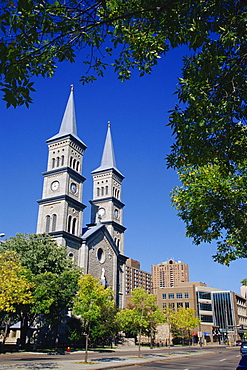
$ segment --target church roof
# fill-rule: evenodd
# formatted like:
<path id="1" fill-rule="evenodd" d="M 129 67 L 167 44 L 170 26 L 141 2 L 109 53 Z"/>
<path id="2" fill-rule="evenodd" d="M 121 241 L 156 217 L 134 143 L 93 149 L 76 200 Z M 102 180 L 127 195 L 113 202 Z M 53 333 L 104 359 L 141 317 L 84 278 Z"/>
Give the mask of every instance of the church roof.
<path id="1" fill-rule="evenodd" d="M 77 139 L 77 140 L 85 146 L 86 146 L 77 135 L 77 131 L 76 118 L 74 100 L 74 95 L 73 93 L 74 89 L 73 85 L 71 85 L 71 89 L 69 97 L 60 128 L 59 133 L 54 136 L 47 141 L 49 141 L 59 139 L 65 136 L 70 135 Z"/>
<path id="2" fill-rule="evenodd" d="M 116 162 L 115 157 L 113 144 L 111 132 L 111 126 L 109 121 L 108 123 L 108 127 L 102 157 L 100 167 L 91 172 L 94 173 L 111 169 L 113 169 L 118 172 L 121 176 L 123 176 L 117 168 L 116 166 Z"/>

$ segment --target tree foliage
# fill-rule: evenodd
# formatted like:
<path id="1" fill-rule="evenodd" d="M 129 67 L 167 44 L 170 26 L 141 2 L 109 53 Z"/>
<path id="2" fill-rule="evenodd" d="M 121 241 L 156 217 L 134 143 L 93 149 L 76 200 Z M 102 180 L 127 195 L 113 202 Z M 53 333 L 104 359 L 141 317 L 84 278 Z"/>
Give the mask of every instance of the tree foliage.
<path id="1" fill-rule="evenodd" d="M 158 324 L 165 322 L 165 317 L 162 312 L 159 308 L 156 302 L 156 296 L 147 292 L 143 288 L 139 287 L 132 291 L 131 295 L 129 308 L 123 309 L 117 314 L 122 330 L 135 335 L 139 335 L 139 357 L 140 355 L 140 351 L 141 335 L 147 336 L 148 335 L 152 336 Z"/>
<path id="2" fill-rule="evenodd" d="M 82 276 L 79 281 L 79 289 L 74 301 L 73 313 L 81 317 L 83 324 L 83 331 L 86 336 L 86 340 L 85 363 L 87 360 L 88 340 L 99 336 L 100 335 L 105 335 L 107 332 L 114 324 L 115 303 L 112 290 L 101 285 L 99 280 L 91 275 L 87 274 Z M 111 331 L 108 335 L 112 335 Z"/>
<path id="3" fill-rule="evenodd" d="M 66 248 L 58 246 L 56 242 L 47 234 L 17 234 L 16 236 L 5 240 L 0 246 L 0 253 L 13 253 L 18 256 L 21 263 L 22 268 L 28 270 L 27 278 L 32 287 L 32 302 L 24 302 L 18 306 L 18 313 L 23 325 L 22 345 L 25 345 L 25 332 L 27 329 L 27 323 L 31 324 L 38 315 L 43 314 L 47 322 L 52 326 L 56 327 L 60 323 L 62 312 L 72 306 L 73 299 L 78 289 L 78 283 L 81 273 L 80 269 L 76 266 L 72 260 L 67 257 Z"/>
<path id="4" fill-rule="evenodd" d="M 6 251 L 0 254 L 0 310 L 11 312 L 16 312 L 16 306 L 22 304 L 30 304 L 33 300 L 32 291 L 33 285 L 29 281 L 27 276 L 29 272 L 21 266 L 21 263 L 17 256 L 17 254 L 10 251 Z"/>
<path id="5" fill-rule="evenodd" d="M 103 76 L 107 65 L 111 65 L 121 80 L 129 79 L 134 68 L 138 69 L 141 76 L 152 71 L 153 66 L 172 48 L 187 44 L 188 52 L 184 57 L 182 72 L 177 88 L 178 103 L 171 112 L 169 124 L 174 136 L 174 143 L 167 158 L 167 165 L 178 170 L 182 179 L 181 197 L 175 189 L 176 199 L 175 204 L 184 220 L 184 197 L 187 191 L 187 206 L 189 216 L 185 220 L 188 234 L 198 244 L 199 240 L 213 240 L 213 234 L 220 243 L 215 260 L 228 263 L 233 259 L 245 256 L 245 248 L 246 238 L 238 231 L 241 229 L 236 212 L 237 207 L 241 209 L 243 204 L 235 191 L 239 180 L 228 193 L 231 200 L 235 197 L 232 217 L 226 206 L 209 223 L 208 214 L 212 213 L 211 196 L 214 188 L 211 181 L 200 180 L 206 191 L 199 211 L 207 220 L 208 227 L 207 238 L 204 238 L 205 233 L 198 224 L 198 212 L 195 212 L 194 199 L 189 200 L 191 191 L 183 181 L 188 173 L 193 171 L 195 182 L 208 165 L 218 171 L 217 177 L 224 182 L 244 177 L 247 145 L 246 124 L 246 101 L 247 97 L 246 80 L 247 70 L 246 59 L 247 55 L 246 2 L 241 0 L 202 0 L 198 1 L 158 0 L 104 0 L 96 1 L 62 0 L 51 1 L 21 0 L 3 0 L 0 12 L 0 72 L 2 77 L 0 84 L 7 106 L 28 105 L 32 100 L 30 94 L 33 90 L 33 76 L 53 76 L 58 63 L 66 60 L 72 62 L 79 58 L 83 64 L 81 82 L 93 81 L 97 76 Z M 238 224 L 236 234 L 230 224 Z M 245 183 L 241 197 L 245 201 Z M 247 220 L 244 216 L 242 226 L 242 230 Z M 217 232 L 213 231 L 217 222 Z"/>
<path id="6" fill-rule="evenodd" d="M 170 310 L 169 313 L 169 320 L 173 329 L 173 332 L 176 332 L 176 335 L 180 335 L 183 339 L 188 338 L 190 344 L 191 334 L 191 330 L 198 326 L 200 322 L 199 318 L 195 317 L 195 313 L 193 309 L 189 308 L 186 309 L 182 307 L 179 307 L 177 311 L 174 311 Z"/>
<path id="7" fill-rule="evenodd" d="M 247 229 L 246 225 L 247 221 L 246 217 L 247 211 L 247 177 L 246 166 L 241 166 L 241 170 L 237 173 L 221 174 L 220 165 L 212 164 L 202 166 L 198 169 L 190 167 L 179 172 L 179 177 L 183 186 L 174 188 L 172 195 L 173 206 L 178 210 L 178 216 L 186 222 L 187 236 L 194 238 L 195 245 L 204 242 L 210 242 L 217 240 L 217 253 L 213 256 L 216 261 L 228 265 L 232 261 L 238 258 L 247 258 Z"/>

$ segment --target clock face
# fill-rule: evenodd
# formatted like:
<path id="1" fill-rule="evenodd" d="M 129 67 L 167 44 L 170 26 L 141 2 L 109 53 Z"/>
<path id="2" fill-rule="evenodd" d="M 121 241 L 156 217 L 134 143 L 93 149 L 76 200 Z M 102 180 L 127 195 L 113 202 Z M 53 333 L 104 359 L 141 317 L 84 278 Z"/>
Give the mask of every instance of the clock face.
<path id="1" fill-rule="evenodd" d="M 59 188 L 59 182 L 57 181 L 53 181 L 51 185 L 51 190 L 54 191 L 58 190 Z"/>
<path id="2" fill-rule="evenodd" d="M 114 214 L 117 219 L 119 216 L 119 212 L 116 208 L 114 211 Z"/>
<path id="3" fill-rule="evenodd" d="M 71 191 L 74 195 L 76 193 L 77 189 L 77 185 L 75 183 L 71 183 L 70 188 Z"/>
<path id="4" fill-rule="evenodd" d="M 98 215 L 102 217 L 103 217 L 105 213 L 105 209 L 104 208 L 100 208 L 98 211 Z"/>

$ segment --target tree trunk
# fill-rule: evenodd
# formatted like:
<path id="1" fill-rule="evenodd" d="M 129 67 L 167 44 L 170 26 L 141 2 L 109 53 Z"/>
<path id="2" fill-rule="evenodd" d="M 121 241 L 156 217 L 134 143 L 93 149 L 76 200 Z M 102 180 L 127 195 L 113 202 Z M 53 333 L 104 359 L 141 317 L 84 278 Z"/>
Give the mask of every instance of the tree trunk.
<path id="1" fill-rule="evenodd" d="M 86 338 L 85 349 L 85 363 L 89 362 L 87 361 L 88 357 L 88 334 L 86 334 Z"/>
<path id="2" fill-rule="evenodd" d="M 138 336 L 138 357 L 140 357 L 140 353 L 141 351 L 140 352 L 141 347 L 141 343 L 140 345 L 141 339 L 141 331 L 140 329 Z"/>
<path id="3" fill-rule="evenodd" d="M 20 345 L 22 349 L 24 349 L 26 344 L 26 340 L 28 328 L 28 318 L 26 313 L 23 313 L 22 317 L 21 315 L 21 326 L 20 341 Z"/>

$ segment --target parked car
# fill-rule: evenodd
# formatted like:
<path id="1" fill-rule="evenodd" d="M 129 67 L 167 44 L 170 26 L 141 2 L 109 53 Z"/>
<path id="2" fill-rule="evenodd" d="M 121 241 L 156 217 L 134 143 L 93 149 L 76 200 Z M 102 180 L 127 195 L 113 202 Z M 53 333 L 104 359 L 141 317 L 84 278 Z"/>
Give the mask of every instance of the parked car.
<path id="1" fill-rule="evenodd" d="M 235 369 L 238 370 L 247 370 L 247 355 L 243 355 L 237 368 Z"/>
<path id="2" fill-rule="evenodd" d="M 236 346 L 241 346 L 242 342 L 242 340 L 236 340 L 236 344 L 235 342 Z"/>
<path id="3" fill-rule="evenodd" d="M 240 352 L 242 356 L 245 355 L 247 355 L 247 341 L 243 341 L 240 348 Z"/>

